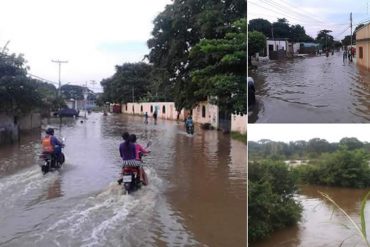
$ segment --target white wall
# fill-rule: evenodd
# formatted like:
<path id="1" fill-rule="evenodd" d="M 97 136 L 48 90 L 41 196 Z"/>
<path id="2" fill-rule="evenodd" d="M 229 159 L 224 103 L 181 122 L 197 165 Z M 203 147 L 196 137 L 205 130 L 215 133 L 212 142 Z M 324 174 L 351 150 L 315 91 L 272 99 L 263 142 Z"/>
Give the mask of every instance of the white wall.
<path id="1" fill-rule="evenodd" d="M 174 102 L 150 102 L 146 103 L 128 103 L 122 105 L 122 113 L 139 115 L 143 115 L 146 111 L 150 117 L 152 117 L 155 109 L 157 108 L 158 118 L 172 120 L 177 120 L 177 113 Z M 212 105 L 205 101 L 206 102 L 200 102 L 198 106 L 193 109 L 193 115 L 192 115 L 194 123 L 210 123 L 213 127 L 218 128 L 218 108 L 216 105 Z M 180 117 L 178 118 L 182 121 L 188 116 L 189 111 L 182 109 L 180 113 Z M 203 105 L 205 108 L 205 113 L 204 118 L 202 114 L 202 109 Z M 163 107 L 165 107 L 165 112 L 163 112 Z"/>
<path id="2" fill-rule="evenodd" d="M 241 133 L 244 134 L 247 132 L 247 123 L 248 119 L 246 114 L 242 115 L 244 116 L 232 114 L 231 119 L 231 131 L 236 131 Z"/>

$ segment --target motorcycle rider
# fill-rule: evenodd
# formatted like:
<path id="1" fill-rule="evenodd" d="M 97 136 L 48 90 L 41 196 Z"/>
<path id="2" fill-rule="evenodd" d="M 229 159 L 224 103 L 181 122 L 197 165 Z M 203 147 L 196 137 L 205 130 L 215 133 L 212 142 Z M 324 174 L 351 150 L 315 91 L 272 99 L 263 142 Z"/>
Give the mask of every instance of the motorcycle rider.
<path id="1" fill-rule="evenodd" d="M 54 158 L 56 159 L 52 159 L 53 163 L 51 164 L 54 165 L 56 160 L 57 160 L 61 161 L 62 157 L 61 152 L 61 150 L 64 145 L 64 144 L 59 141 L 54 135 L 54 130 L 53 128 L 49 128 L 45 130 L 46 134 L 42 139 L 42 143 L 43 153 L 50 154 L 56 157 Z"/>
<path id="2" fill-rule="evenodd" d="M 122 135 L 122 137 L 124 141 L 120 144 L 119 149 L 120 155 L 124 163 L 123 165 L 125 165 L 127 162 L 127 165 L 133 165 L 130 163 L 135 163 L 131 161 L 135 161 L 136 164 L 136 149 L 134 144 L 130 142 L 129 137 L 130 136 L 128 132 L 124 132 Z M 119 183 L 117 184 L 121 184 L 123 180 L 121 177 L 117 182 Z"/>
<path id="3" fill-rule="evenodd" d="M 188 128 L 193 126 L 193 121 L 191 115 L 189 115 L 186 120 L 185 122 L 186 130 L 188 130 Z"/>
<path id="4" fill-rule="evenodd" d="M 135 134 L 131 134 L 129 137 L 129 141 L 135 145 L 136 155 L 136 160 L 141 161 L 141 154 L 147 154 L 151 152 L 145 149 L 139 144 L 136 143 L 137 138 Z M 148 183 L 147 175 L 146 174 L 144 168 L 140 166 L 139 170 L 140 176 L 140 180 L 142 181 L 143 185 L 147 185 Z"/>

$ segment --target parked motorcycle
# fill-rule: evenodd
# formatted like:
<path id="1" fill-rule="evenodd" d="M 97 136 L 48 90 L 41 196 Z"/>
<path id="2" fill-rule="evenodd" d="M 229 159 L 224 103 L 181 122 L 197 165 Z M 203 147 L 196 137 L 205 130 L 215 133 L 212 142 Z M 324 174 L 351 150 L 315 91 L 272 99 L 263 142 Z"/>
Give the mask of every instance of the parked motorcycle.
<path id="1" fill-rule="evenodd" d="M 40 164 L 41 170 L 44 175 L 50 171 L 52 171 L 60 169 L 65 161 L 65 157 L 62 151 L 58 157 L 54 154 L 43 152 L 40 156 L 41 160 L 42 158 L 42 163 Z M 62 138 L 62 147 L 56 146 L 56 148 L 61 148 L 61 150 L 64 146 L 64 144 L 65 138 Z"/>
<path id="2" fill-rule="evenodd" d="M 141 180 L 140 179 L 140 168 L 143 164 L 142 159 L 143 155 L 144 154 L 140 153 L 140 160 L 130 160 L 124 161 L 124 163 L 122 169 L 122 179 L 119 183 L 121 182 L 123 185 L 123 190 L 124 194 L 129 194 L 141 188 L 142 184 Z M 151 141 L 149 141 L 145 149 L 146 149 L 151 145 Z"/>

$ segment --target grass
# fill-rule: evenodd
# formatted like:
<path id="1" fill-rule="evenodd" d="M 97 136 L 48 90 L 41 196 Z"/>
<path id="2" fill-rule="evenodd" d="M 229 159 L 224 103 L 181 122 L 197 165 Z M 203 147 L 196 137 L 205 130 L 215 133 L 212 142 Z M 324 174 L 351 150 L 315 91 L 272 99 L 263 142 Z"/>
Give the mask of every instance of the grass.
<path id="1" fill-rule="evenodd" d="M 246 144 L 247 144 L 247 134 L 242 134 L 239 132 L 232 131 L 230 134 L 233 139 L 240 141 Z"/>
<path id="2" fill-rule="evenodd" d="M 331 203 L 342 213 L 343 213 L 350 222 L 354 227 L 356 231 L 361 237 L 364 241 L 368 247 L 370 247 L 370 244 L 366 234 L 366 229 L 365 212 L 365 208 L 368 196 L 370 195 L 370 191 L 366 194 L 362 200 L 361 204 L 360 217 L 360 225 L 356 224 L 354 221 L 343 208 L 340 207 L 329 195 L 319 191 L 320 194 L 327 200 Z"/>

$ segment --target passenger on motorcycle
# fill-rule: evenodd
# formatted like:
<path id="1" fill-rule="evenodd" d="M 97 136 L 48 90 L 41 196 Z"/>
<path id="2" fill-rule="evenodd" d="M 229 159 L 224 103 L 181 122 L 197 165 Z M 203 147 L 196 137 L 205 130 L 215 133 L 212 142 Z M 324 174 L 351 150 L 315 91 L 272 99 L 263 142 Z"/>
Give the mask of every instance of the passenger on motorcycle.
<path id="1" fill-rule="evenodd" d="M 54 129 L 52 128 L 48 128 L 45 132 L 46 132 L 46 134 L 42 139 L 42 143 L 43 153 L 46 154 L 50 154 L 55 156 L 57 160 L 60 160 L 62 158 L 61 154 L 61 150 L 64 145 L 64 144 L 59 141 L 54 135 Z"/>
<path id="2" fill-rule="evenodd" d="M 120 144 L 119 149 L 120 155 L 123 161 L 123 166 L 127 165 L 128 166 L 138 166 L 142 163 L 141 162 L 136 160 L 136 148 L 134 144 L 130 142 L 129 138 L 130 136 L 128 132 L 124 132 L 122 135 L 122 139 L 125 141 Z M 121 178 L 117 181 L 120 185 L 122 182 L 122 178 Z"/>
<path id="3" fill-rule="evenodd" d="M 147 154 L 151 152 L 145 149 L 139 144 L 136 143 L 137 138 L 135 134 L 131 134 L 129 137 L 129 141 L 135 145 L 136 155 L 136 160 L 141 161 L 141 154 Z M 140 166 L 139 170 L 140 174 L 140 180 L 142 181 L 143 185 L 147 185 L 148 184 L 148 180 L 144 169 Z"/>

